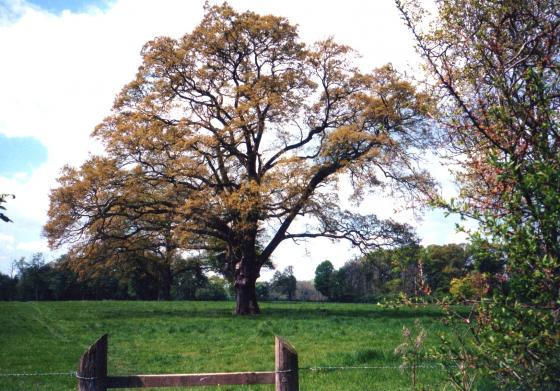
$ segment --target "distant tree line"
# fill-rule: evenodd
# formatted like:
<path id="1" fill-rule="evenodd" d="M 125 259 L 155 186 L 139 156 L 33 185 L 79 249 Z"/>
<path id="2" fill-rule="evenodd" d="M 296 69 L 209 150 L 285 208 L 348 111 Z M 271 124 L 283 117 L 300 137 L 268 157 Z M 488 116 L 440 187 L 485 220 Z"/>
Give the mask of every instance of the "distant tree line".
<path id="1" fill-rule="evenodd" d="M 36 253 L 28 259 L 23 257 L 18 260 L 13 261 L 10 275 L 0 274 L 0 300 L 101 300 L 105 299 L 122 300 L 233 300 L 234 294 L 231 282 L 213 273 L 207 273 L 213 269 L 208 268 L 209 260 L 194 258 L 184 259 L 177 256 L 173 263 L 171 287 L 163 287 L 163 292 L 170 290 L 170 296 L 162 295 L 162 285 L 168 282 L 158 280 L 159 273 L 152 273 L 148 267 L 151 263 L 144 263 L 139 260 L 133 268 L 130 261 L 120 268 L 91 270 L 81 275 L 76 269 L 66 254 L 53 262 L 46 262 L 42 253 Z M 326 299 L 314 287 L 312 281 L 297 281 L 293 273 L 293 268 L 289 266 L 283 271 L 276 271 L 271 282 L 258 282 L 257 291 L 260 300 L 296 300 L 317 301 Z"/>
<path id="2" fill-rule="evenodd" d="M 411 245 L 393 249 L 380 249 L 346 262 L 340 269 L 336 270 L 330 261 L 324 261 L 316 268 L 314 284 L 317 290 L 331 301 L 356 302 L 371 302 L 399 295 L 440 297 L 446 295 L 450 295 L 460 300 L 481 298 L 493 289 L 506 289 L 503 285 L 503 263 L 500 259 L 492 258 L 489 252 L 479 253 L 473 247 L 461 244 L 423 246 Z"/>
<path id="3" fill-rule="evenodd" d="M 489 247 L 480 252 L 481 244 L 474 246 L 453 244 L 425 246 L 411 245 L 390 249 L 380 249 L 349 261 L 337 270 L 330 261 L 323 261 L 316 269 L 314 281 L 297 281 L 292 266 L 276 271 L 270 281 L 257 282 L 256 293 L 259 300 L 266 301 L 276 300 L 364 302 L 374 302 L 403 293 L 409 296 L 427 295 L 434 296 L 451 295 L 459 299 L 472 299 L 483 296 L 497 287 L 504 290 L 503 262 L 492 254 Z M 95 300 L 104 299 L 127 300 L 233 300 L 232 279 L 216 275 L 211 260 L 196 257 L 184 258 L 176 256 L 171 263 L 171 277 L 160 278 L 161 273 L 151 270 L 152 262 L 132 261 L 116 264 L 111 268 L 89 268 L 82 273 L 66 254 L 53 262 L 47 262 L 40 252 L 27 259 L 22 258 L 13 262 L 11 275 L 0 274 L 0 300 Z"/>
<path id="4" fill-rule="evenodd" d="M 256 291 L 258 300 L 265 301 L 277 300 L 298 301 L 323 301 L 327 298 L 319 292 L 315 287 L 313 281 L 298 281 L 294 275 L 292 266 L 288 266 L 284 271 L 276 271 L 273 276 L 270 282 L 257 282 Z"/>
<path id="5" fill-rule="evenodd" d="M 70 267 L 68 258 L 64 256 L 53 262 L 47 263 L 41 253 L 36 253 L 30 259 L 22 258 L 13 262 L 11 275 L 0 274 L 0 300 L 96 300 L 105 299 L 128 300 L 154 300 L 161 299 L 161 283 L 147 270 L 139 263 L 135 269 L 120 270 L 116 268 L 110 272 L 106 270 L 89 273 L 85 278 L 80 276 Z M 181 300 L 225 300 L 229 298 L 230 290 L 228 282 L 223 278 L 216 276 L 207 276 L 196 261 L 191 259 L 179 259 L 176 263 L 182 263 L 182 268 L 173 275 L 171 290 L 171 298 Z"/>

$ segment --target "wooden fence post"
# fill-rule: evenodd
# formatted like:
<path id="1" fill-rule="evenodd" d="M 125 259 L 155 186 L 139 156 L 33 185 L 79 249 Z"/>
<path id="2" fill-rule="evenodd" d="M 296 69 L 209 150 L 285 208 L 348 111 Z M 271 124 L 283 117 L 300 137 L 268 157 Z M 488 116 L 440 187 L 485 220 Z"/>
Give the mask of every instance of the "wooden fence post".
<path id="1" fill-rule="evenodd" d="M 107 333 L 101 337 L 93 344 L 89 348 L 82 356 L 80 360 L 77 373 L 78 383 L 78 391 L 107 391 L 107 350 L 108 346 Z"/>
<path id="2" fill-rule="evenodd" d="M 275 391 L 299 391 L 298 357 L 297 353 L 294 348 L 281 337 L 275 336 Z"/>

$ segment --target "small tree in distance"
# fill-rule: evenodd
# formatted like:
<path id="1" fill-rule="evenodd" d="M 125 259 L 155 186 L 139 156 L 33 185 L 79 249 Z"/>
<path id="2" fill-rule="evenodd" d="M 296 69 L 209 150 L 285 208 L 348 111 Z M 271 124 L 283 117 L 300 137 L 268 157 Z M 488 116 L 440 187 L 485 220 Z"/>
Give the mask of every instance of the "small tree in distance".
<path id="1" fill-rule="evenodd" d="M 334 266 L 330 261 L 326 260 L 318 265 L 315 271 L 315 275 L 314 284 L 316 289 L 327 298 L 331 298 L 331 289 L 334 270 Z"/>
<path id="2" fill-rule="evenodd" d="M 285 297 L 289 301 L 293 300 L 295 297 L 297 282 L 296 278 L 293 273 L 293 267 L 288 265 L 283 272 L 276 271 L 271 281 L 271 285 L 272 289 Z"/>
<path id="3" fill-rule="evenodd" d="M 45 232 L 53 248 L 69 242 L 77 249 L 102 240 L 108 233 L 124 239 L 135 236 L 150 238 L 161 234 L 158 227 L 163 221 L 173 243 L 182 251 L 209 251 L 231 272 L 236 294 L 236 314 L 254 314 L 259 312 L 255 288 L 260 272 L 282 241 L 321 237 L 346 239 L 362 249 L 411 241 L 413 236 L 406 225 L 340 209 L 336 190 L 340 177 L 350 177 L 358 199 L 368 190 L 389 186 L 393 194 L 415 198 L 433 189 L 433 181 L 415 164 L 430 141 L 430 132 L 424 120 L 430 101 L 388 66 L 363 74 L 352 65 L 353 50 L 330 39 L 308 46 L 298 41 L 297 30 L 285 18 L 248 12 L 238 13 L 227 4 L 208 7 L 200 25 L 179 39 L 160 37 L 148 42 L 142 50 L 143 61 L 134 80 L 123 88 L 115 102 L 112 113 L 92 133 L 104 143 L 107 157 L 94 157 L 80 169 L 67 168 L 51 196 L 51 206 Z M 128 230 L 111 230 L 123 221 L 135 221 Z M 313 223 L 305 225 L 293 223 L 305 217 Z M 94 180 L 82 181 L 87 174 Z M 111 175 L 100 174 L 111 169 Z"/>

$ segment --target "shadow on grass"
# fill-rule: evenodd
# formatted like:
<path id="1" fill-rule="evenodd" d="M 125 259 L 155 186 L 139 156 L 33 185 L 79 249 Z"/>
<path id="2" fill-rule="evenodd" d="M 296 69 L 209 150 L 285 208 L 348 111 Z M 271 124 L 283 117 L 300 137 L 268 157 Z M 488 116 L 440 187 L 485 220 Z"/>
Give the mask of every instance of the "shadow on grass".
<path id="1" fill-rule="evenodd" d="M 386 317 L 395 318 L 417 318 L 421 317 L 436 318 L 440 318 L 444 315 L 442 311 L 436 307 L 430 308 L 380 308 L 372 307 L 369 309 L 358 309 L 330 308 L 321 307 L 317 308 L 301 308 L 297 309 L 285 308 L 267 308 L 263 311 L 263 315 L 269 317 L 274 318 L 307 319 L 323 319 L 326 317 L 341 317 L 364 318 L 382 318 Z"/>
<path id="2" fill-rule="evenodd" d="M 297 320 L 322 320 L 329 317 L 338 318 L 395 318 L 399 319 L 420 318 L 432 318 L 437 319 L 444 316 L 443 312 L 437 307 L 412 308 L 408 307 L 394 308 L 381 308 L 373 305 L 369 306 L 363 305 L 359 307 L 350 305 L 327 304 L 314 306 L 313 305 L 292 303 L 288 304 L 280 303 L 263 303 L 261 315 L 236 317 L 233 313 L 233 303 L 230 309 L 221 306 L 217 308 L 205 307 L 204 306 L 187 308 L 180 306 L 173 308 L 155 308 L 154 304 L 146 308 L 110 308 L 101 309 L 98 314 L 98 319 L 119 319 L 176 317 L 181 318 L 222 318 L 226 319 L 237 318 L 247 320 L 288 319 Z"/>

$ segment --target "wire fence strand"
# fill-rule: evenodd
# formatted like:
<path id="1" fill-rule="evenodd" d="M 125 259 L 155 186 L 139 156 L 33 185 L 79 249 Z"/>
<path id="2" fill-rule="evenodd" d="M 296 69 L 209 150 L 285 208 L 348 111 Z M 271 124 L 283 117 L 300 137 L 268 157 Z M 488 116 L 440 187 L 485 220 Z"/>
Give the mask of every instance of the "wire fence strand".
<path id="1" fill-rule="evenodd" d="M 400 370 L 413 368 L 413 366 L 393 365 L 375 365 L 371 366 L 307 366 L 298 368 L 299 371 L 322 372 L 344 370 L 386 370 L 388 369 L 393 370 L 398 369 Z M 22 373 L 0 373 L 0 377 L 29 377 L 52 376 L 71 376 L 76 378 L 89 380 L 94 378 L 88 378 L 80 377 L 76 371 L 70 371 L 66 372 L 44 372 Z M 424 369 L 444 369 L 444 365 L 440 363 L 438 364 L 424 364 L 416 365 L 415 368 Z M 278 373 L 291 372 L 291 370 L 287 371 L 275 371 Z"/>
<path id="2" fill-rule="evenodd" d="M 71 372 L 46 372 L 24 373 L 0 373 L 0 377 L 22 377 L 43 376 L 77 376 L 76 370 Z"/>
<path id="3" fill-rule="evenodd" d="M 325 371 L 348 370 L 377 370 L 392 369 L 390 370 L 399 369 L 401 370 L 406 369 L 410 369 L 414 366 L 409 366 L 383 365 L 377 366 L 317 366 L 303 367 L 297 368 L 301 371 Z M 443 364 L 433 365 L 424 364 L 420 365 L 416 365 L 415 368 L 428 369 L 442 369 L 444 368 Z"/>

